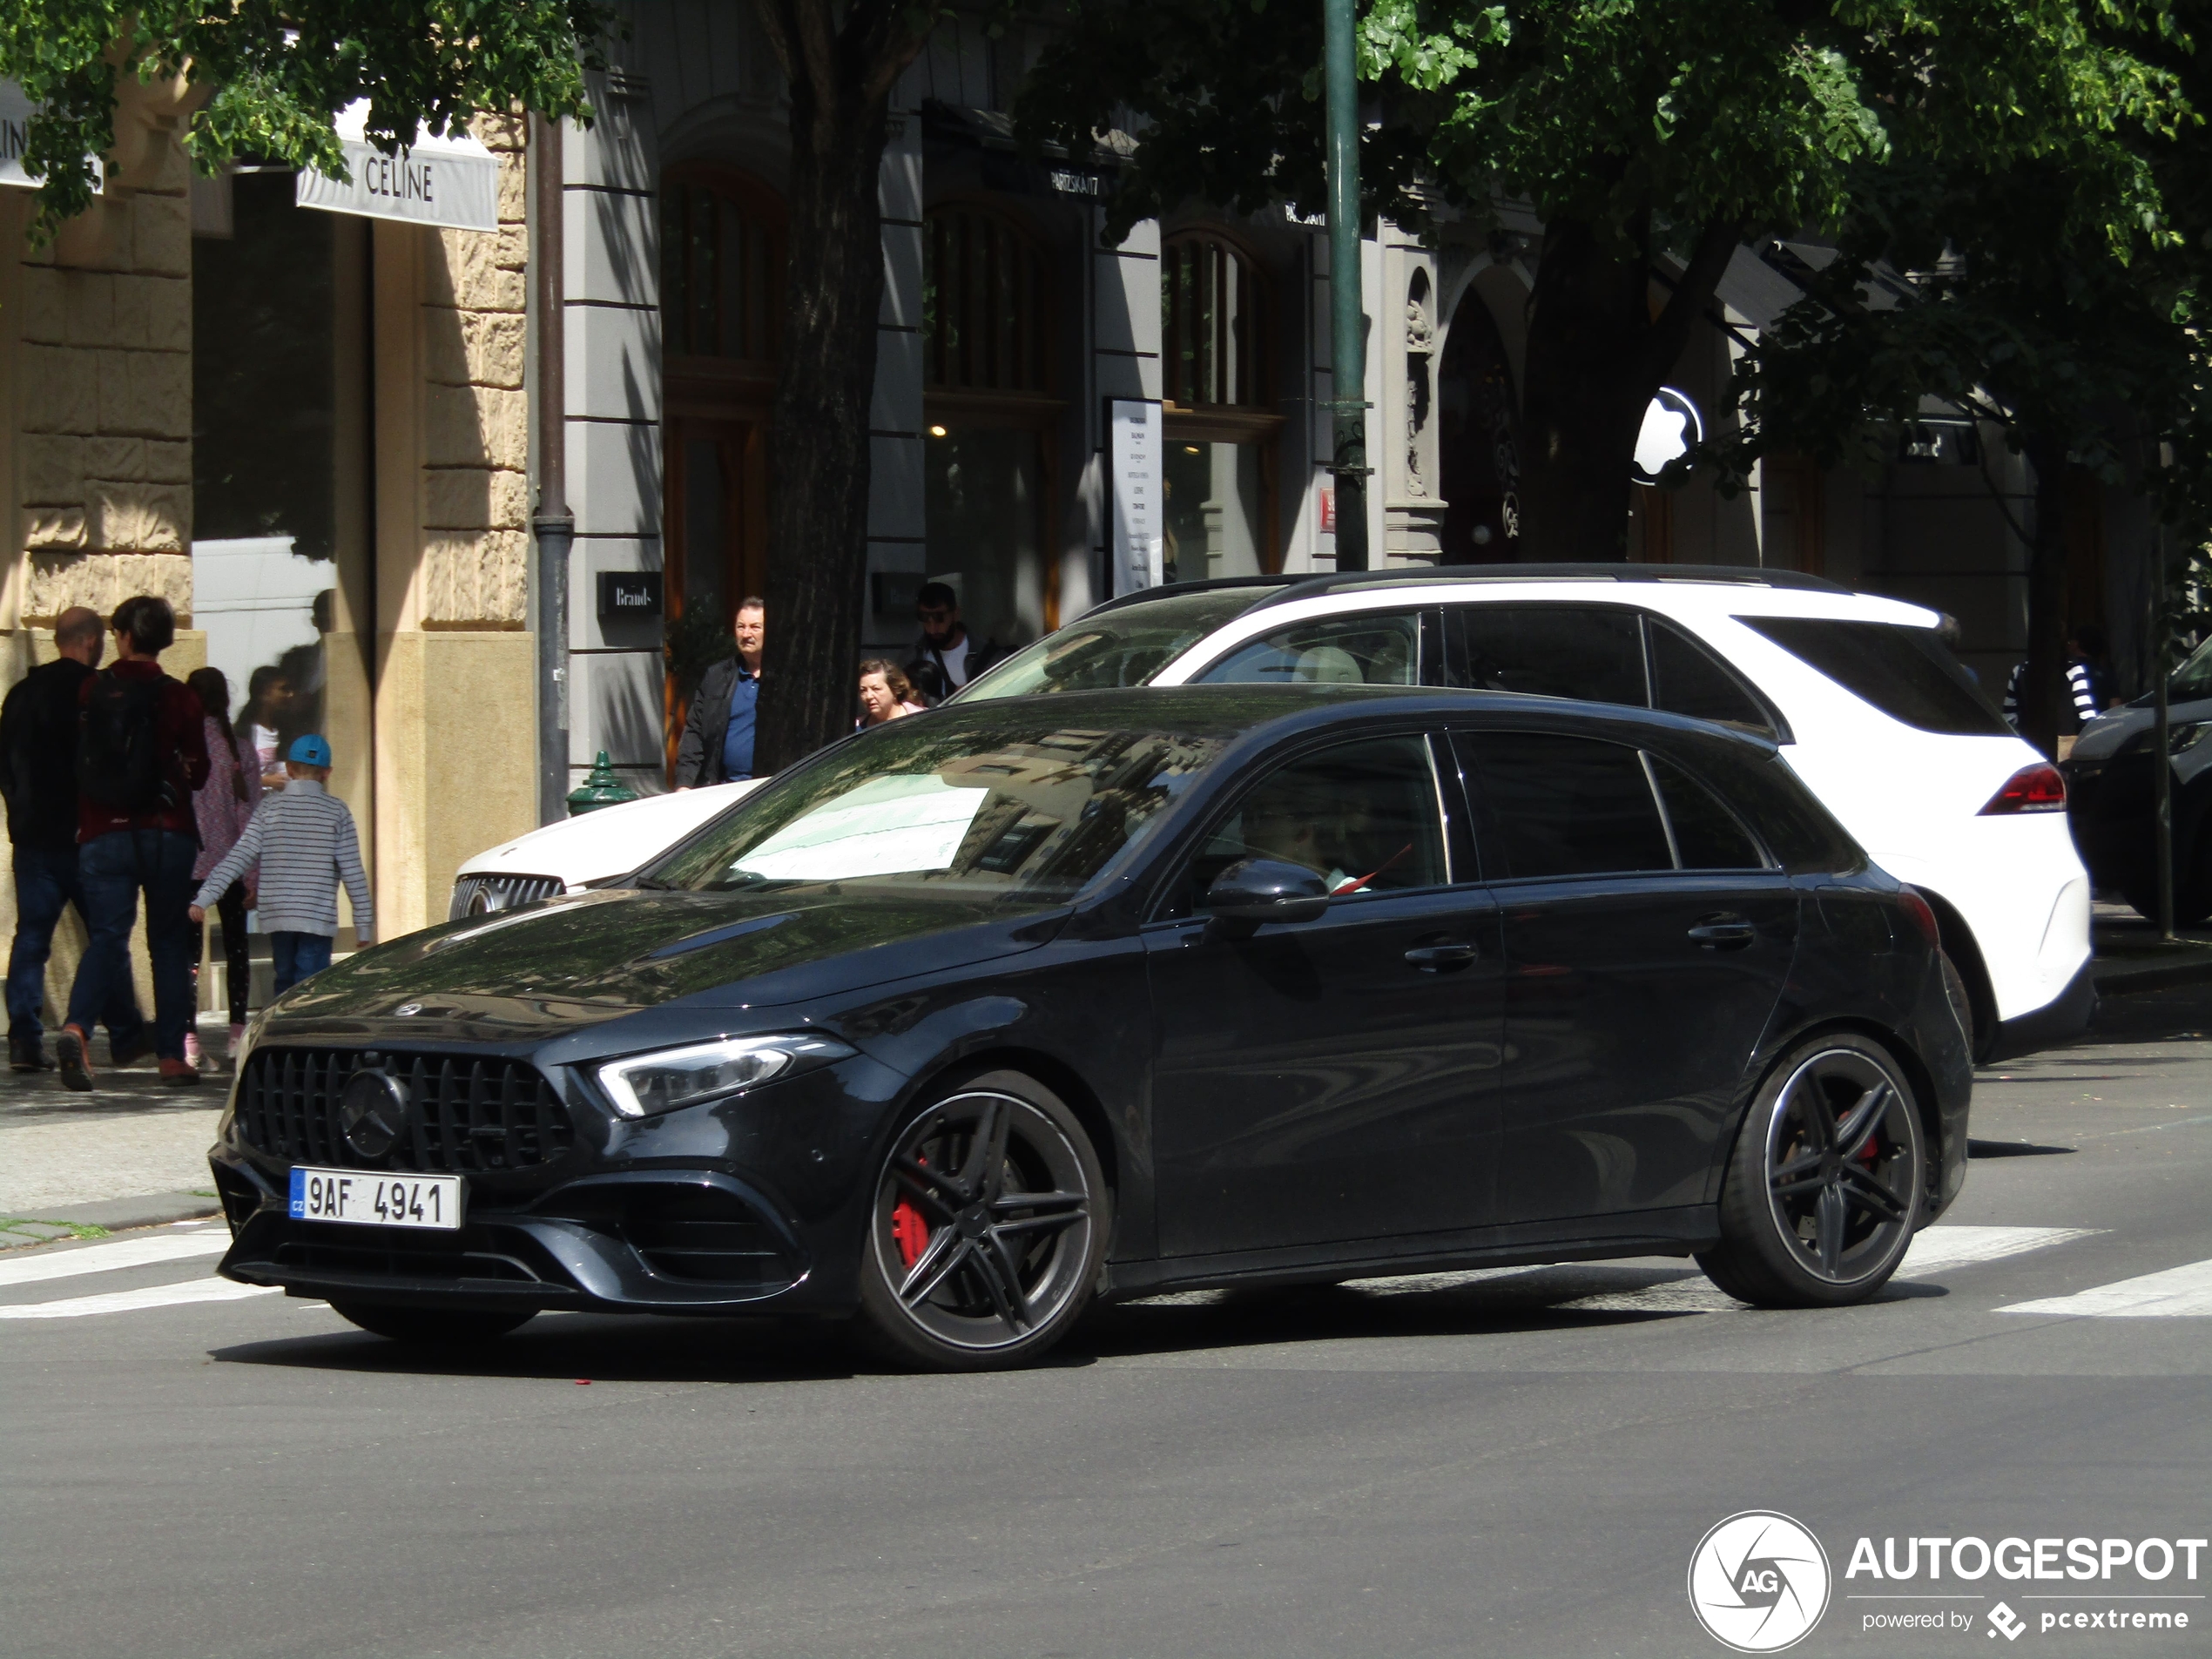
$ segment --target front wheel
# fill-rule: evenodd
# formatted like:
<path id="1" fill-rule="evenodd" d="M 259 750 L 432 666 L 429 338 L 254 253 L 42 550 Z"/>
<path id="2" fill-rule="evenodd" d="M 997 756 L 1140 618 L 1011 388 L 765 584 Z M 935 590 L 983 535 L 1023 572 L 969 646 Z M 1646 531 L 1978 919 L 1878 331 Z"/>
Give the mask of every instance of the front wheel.
<path id="1" fill-rule="evenodd" d="M 510 1332 L 534 1317 L 534 1311 L 506 1312 L 454 1309 L 429 1309 L 380 1303 L 332 1300 L 333 1311 L 365 1331 L 401 1343 L 429 1347 L 461 1347 L 489 1341 Z"/>
<path id="2" fill-rule="evenodd" d="M 1844 1032 L 1812 1040 L 1791 1052 L 1764 1083 L 1744 1120 L 1725 1177 L 1720 1210 L 1722 1243 L 1696 1259 L 1718 1288 L 1744 1301 L 1777 1307 L 1838 1305 L 1865 1300 L 1887 1282 L 1908 1249 L 1922 1210 L 1926 1166 L 1919 1112 L 1912 1088 L 1888 1052 L 1870 1039 Z"/>
<path id="3" fill-rule="evenodd" d="M 1005 1368 L 1033 1360 L 1059 1340 L 1078 1318 L 1096 1285 L 1108 1236 L 1108 1200 L 1102 1169 L 1088 1135 L 1065 1103 L 1031 1077 L 1000 1070 L 958 1084 L 914 1115 L 894 1137 L 880 1168 L 862 1249 L 859 1333 L 879 1354 L 896 1364 L 949 1372 Z"/>

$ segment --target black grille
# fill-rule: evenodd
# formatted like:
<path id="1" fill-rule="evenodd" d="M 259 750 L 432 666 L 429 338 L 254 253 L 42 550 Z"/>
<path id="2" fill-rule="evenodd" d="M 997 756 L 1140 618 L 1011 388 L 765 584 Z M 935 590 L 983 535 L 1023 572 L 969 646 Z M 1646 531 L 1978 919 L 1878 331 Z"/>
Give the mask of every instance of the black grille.
<path id="1" fill-rule="evenodd" d="M 560 894 L 566 890 L 563 880 L 554 876 L 501 875 L 466 875 L 456 880 L 449 904 L 448 920 L 458 921 L 469 916 L 499 912 Z"/>
<path id="2" fill-rule="evenodd" d="M 707 1220 L 658 1217 L 628 1221 L 622 1231 L 654 1272 L 668 1278 L 759 1287 L 789 1283 L 793 1276 L 775 1236 L 758 1220 Z"/>
<path id="3" fill-rule="evenodd" d="M 322 1049 L 261 1049 L 251 1054 L 238 1089 L 238 1122 L 249 1144 L 289 1163 L 387 1168 L 427 1173 L 477 1173 L 529 1170 L 556 1160 L 573 1145 L 573 1128 L 567 1109 L 542 1076 L 526 1062 L 502 1058 Z M 362 1160 L 345 1142 L 337 1116 L 341 1095 L 348 1078 L 363 1066 L 388 1073 L 407 1085 L 411 1097 L 408 1132 L 382 1160 Z"/>

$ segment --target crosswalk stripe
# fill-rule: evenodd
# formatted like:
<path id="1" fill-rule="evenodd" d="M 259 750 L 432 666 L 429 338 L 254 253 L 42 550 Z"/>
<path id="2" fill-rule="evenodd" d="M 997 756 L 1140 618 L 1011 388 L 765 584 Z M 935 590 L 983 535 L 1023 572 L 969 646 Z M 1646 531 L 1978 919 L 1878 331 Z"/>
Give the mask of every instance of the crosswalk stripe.
<path id="1" fill-rule="evenodd" d="M 222 1253 L 231 1242 L 226 1228 L 205 1231 L 171 1232 L 13 1259 L 0 1258 L 0 1287 L 26 1284 Z"/>
<path id="2" fill-rule="evenodd" d="M 250 1285 L 212 1278 L 137 1290 L 109 1292 L 46 1303 L 0 1306 L 0 1319 L 35 1319 L 70 1318 L 136 1311 L 198 1303 L 219 1302 L 276 1292 L 277 1287 Z"/>
<path id="3" fill-rule="evenodd" d="M 2112 1318 L 2212 1317 L 2212 1259 L 2122 1280 L 2067 1295 L 2019 1303 L 1999 1309 L 2000 1312 Z"/>
<path id="4" fill-rule="evenodd" d="M 1930 1228 L 1917 1235 L 1898 1270 L 1899 1278 L 1979 1264 L 2095 1235 L 2106 1230 L 2090 1228 L 1993 1226 L 1945 1224 Z"/>

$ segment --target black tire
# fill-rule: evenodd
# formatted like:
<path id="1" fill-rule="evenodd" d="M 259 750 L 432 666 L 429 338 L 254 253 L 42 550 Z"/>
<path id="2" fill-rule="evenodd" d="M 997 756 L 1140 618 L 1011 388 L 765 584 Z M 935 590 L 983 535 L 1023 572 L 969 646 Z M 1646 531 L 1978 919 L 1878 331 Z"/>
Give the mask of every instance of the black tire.
<path id="1" fill-rule="evenodd" d="M 506 1335 L 535 1317 L 535 1311 L 509 1312 L 426 1308 L 368 1302 L 333 1300 L 330 1306 L 345 1318 L 373 1334 L 412 1345 L 439 1347 L 461 1347 L 487 1342 Z"/>
<path id="2" fill-rule="evenodd" d="M 880 1163 L 860 1257 L 860 1313 L 853 1334 L 875 1356 L 903 1368 L 959 1372 L 1010 1368 L 1035 1360 L 1061 1339 L 1081 1315 L 1096 1286 L 1110 1228 L 1110 1201 L 1096 1152 L 1076 1116 L 1052 1091 L 1025 1074 L 997 1069 L 949 1085 L 908 1117 L 891 1140 Z"/>
<path id="3" fill-rule="evenodd" d="M 2195 927 L 2212 917 L 2212 835 L 2201 835 L 2192 850 L 2185 855 L 2182 848 L 2175 847 L 2174 871 L 2175 922 L 2177 927 Z M 2123 899 L 2142 918 L 2155 923 L 2158 918 L 2157 888 L 2155 873 L 2122 889 Z"/>
<path id="4" fill-rule="evenodd" d="M 1902 1261 L 1924 1211 L 1927 1162 L 1919 1103 L 1902 1069 L 1882 1045 L 1857 1034 L 1838 1033 L 1808 1041 L 1791 1051 L 1771 1071 L 1746 1113 L 1724 1179 L 1720 1211 L 1722 1243 L 1696 1259 L 1718 1288 L 1743 1301 L 1774 1307 L 1831 1306 L 1862 1301 L 1879 1290 Z"/>

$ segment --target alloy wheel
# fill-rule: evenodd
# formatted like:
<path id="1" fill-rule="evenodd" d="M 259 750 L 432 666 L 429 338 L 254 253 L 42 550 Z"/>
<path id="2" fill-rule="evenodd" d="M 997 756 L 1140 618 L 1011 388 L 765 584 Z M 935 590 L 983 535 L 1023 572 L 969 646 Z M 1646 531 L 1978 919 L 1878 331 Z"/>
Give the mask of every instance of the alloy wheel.
<path id="1" fill-rule="evenodd" d="M 1032 1103 L 994 1089 L 959 1092 L 923 1112 L 901 1135 L 887 1160 L 879 1186 L 873 1232 L 879 1268 L 900 1312 L 934 1341 L 976 1353 L 1015 1345 L 1055 1321 L 1084 1288 L 1096 1205 L 1082 1157 L 1060 1125 Z"/>
<path id="2" fill-rule="evenodd" d="M 1900 1233 L 1909 1234 L 1917 1217 L 1921 1163 L 1919 1126 L 1907 1093 L 1876 1059 L 1854 1049 L 1837 1048 L 1814 1054 L 1791 1073 L 1768 1122 L 1765 1162 L 1768 1202 L 1779 1235 L 1805 1271 L 1831 1285 L 1850 1285 L 1892 1260 Z"/>

